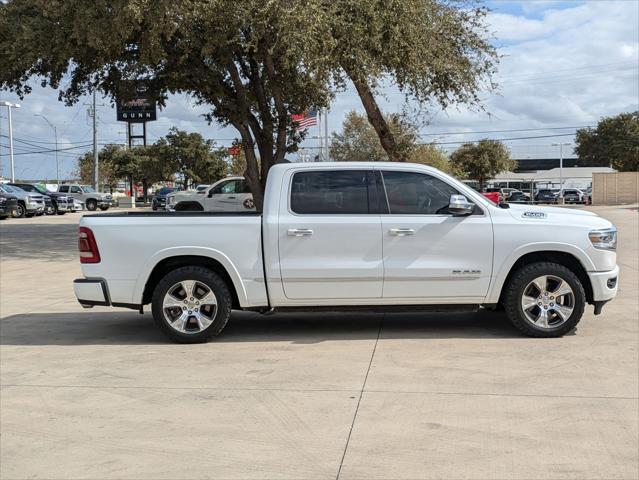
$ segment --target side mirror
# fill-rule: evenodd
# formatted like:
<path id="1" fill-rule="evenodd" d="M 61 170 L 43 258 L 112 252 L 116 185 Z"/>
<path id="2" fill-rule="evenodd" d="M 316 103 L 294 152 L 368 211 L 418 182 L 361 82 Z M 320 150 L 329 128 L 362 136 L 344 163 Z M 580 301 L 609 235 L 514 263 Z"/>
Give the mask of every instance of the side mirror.
<path id="1" fill-rule="evenodd" d="M 451 195 L 449 203 L 449 211 L 452 215 L 457 216 L 463 216 L 472 214 L 475 206 L 473 203 L 468 202 L 467 198 L 463 195 Z"/>
<path id="2" fill-rule="evenodd" d="M 209 197 L 207 198 L 212 198 L 212 197 L 214 194 L 214 189 L 210 189 L 207 196 Z"/>

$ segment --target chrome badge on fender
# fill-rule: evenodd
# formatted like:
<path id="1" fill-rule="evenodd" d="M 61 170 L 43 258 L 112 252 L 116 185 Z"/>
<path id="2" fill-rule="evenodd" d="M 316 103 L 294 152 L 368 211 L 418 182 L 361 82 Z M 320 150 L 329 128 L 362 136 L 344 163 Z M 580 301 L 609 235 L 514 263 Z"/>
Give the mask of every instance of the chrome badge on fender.
<path id="1" fill-rule="evenodd" d="M 539 219 L 547 218 L 547 214 L 546 213 L 540 212 L 527 211 L 522 213 L 522 217 L 526 218 L 530 218 Z"/>

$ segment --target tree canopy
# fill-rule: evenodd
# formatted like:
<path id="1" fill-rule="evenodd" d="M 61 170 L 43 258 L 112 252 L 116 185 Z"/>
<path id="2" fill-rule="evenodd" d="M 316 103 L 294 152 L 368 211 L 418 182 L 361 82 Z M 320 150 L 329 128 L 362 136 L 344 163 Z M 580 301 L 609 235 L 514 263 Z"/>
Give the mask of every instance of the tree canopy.
<path id="1" fill-rule="evenodd" d="M 60 90 L 60 98 L 70 105 L 96 88 L 115 99 L 123 80 L 146 80 L 148 91 L 158 97 L 161 105 L 168 93 L 185 92 L 210 108 L 207 118 L 238 130 L 246 159 L 245 175 L 259 210 L 262 204 L 262 196 L 269 167 L 284 160 L 286 153 L 295 151 L 304 134 L 296 131 L 291 115 L 302 113 L 313 107 L 327 107 L 336 88 L 344 88 L 348 79 L 352 80 L 385 151 L 393 160 L 406 160 L 383 116 L 375 99 L 376 87 L 387 80 L 426 107 L 431 101 L 444 107 L 455 102 L 478 104 L 478 91 L 489 81 L 497 57 L 489 42 L 484 20 L 486 11 L 470 0 L 307 0 L 303 2 L 248 0 L 237 1 L 223 0 L 97 0 L 89 4 L 80 0 L 10 0 L 0 4 L 0 86 L 24 95 L 30 92 L 32 78 Z"/>
<path id="2" fill-rule="evenodd" d="M 578 130 L 576 134 L 576 143 L 575 152 L 579 158 L 579 166 L 610 166 L 620 171 L 639 171 L 639 110 L 631 113 L 622 113 L 616 116 L 601 118 L 596 128 L 587 128 Z"/>
<path id="3" fill-rule="evenodd" d="M 516 166 L 516 162 L 510 159 L 509 153 L 504 144 L 499 141 L 485 139 L 475 143 L 465 143 L 454 152 L 450 158 L 452 164 L 461 174 L 469 179 L 478 181 L 480 190 L 482 189 L 486 181 L 500 173 L 506 171 L 512 171 Z"/>

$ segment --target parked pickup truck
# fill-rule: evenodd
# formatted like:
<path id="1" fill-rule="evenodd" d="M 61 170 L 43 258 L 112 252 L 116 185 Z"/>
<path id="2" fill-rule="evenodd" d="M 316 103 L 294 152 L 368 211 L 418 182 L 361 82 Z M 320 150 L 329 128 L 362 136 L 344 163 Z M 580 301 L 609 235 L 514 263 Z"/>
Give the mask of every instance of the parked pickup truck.
<path id="1" fill-rule="evenodd" d="M 60 185 L 57 192 L 67 194 L 80 201 L 85 205 L 87 210 L 93 211 L 99 208 L 104 211 L 114 205 L 114 202 L 111 195 L 109 194 L 98 192 L 90 186 L 86 185 Z"/>
<path id="2" fill-rule="evenodd" d="M 584 210 L 522 205 L 495 205 L 467 186 L 431 167 L 404 163 L 344 163 L 278 164 L 269 171 L 262 212 L 134 212 L 83 216 L 79 229 L 79 250 L 84 278 L 74 281 L 75 294 L 82 306 L 107 305 L 141 310 L 150 303 L 156 324 L 175 341 L 189 343 L 206 341 L 223 330 L 233 308 L 263 312 L 294 310 L 359 310 L 390 311 L 494 309 L 502 305 L 513 324 L 527 336 L 556 337 L 571 331 L 582 317 L 586 303 L 593 304 L 596 315 L 617 293 L 616 228 L 608 221 Z"/>
<path id="3" fill-rule="evenodd" d="M 198 186 L 195 191 L 175 192 L 167 196 L 166 206 L 166 210 L 171 211 L 184 211 L 239 212 L 249 210 L 255 211 L 255 207 L 251 193 L 243 177 L 227 177 L 211 185 Z"/>

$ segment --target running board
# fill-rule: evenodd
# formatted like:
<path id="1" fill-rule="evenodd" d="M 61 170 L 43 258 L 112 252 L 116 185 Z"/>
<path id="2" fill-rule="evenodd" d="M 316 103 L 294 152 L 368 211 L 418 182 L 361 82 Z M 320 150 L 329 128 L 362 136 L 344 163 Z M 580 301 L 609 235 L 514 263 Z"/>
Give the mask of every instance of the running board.
<path id="1" fill-rule="evenodd" d="M 376 305 L 354 306 L 343 305 L 341 306 L 291 306 L 275 307 L 263 313 L 266 314 L 296 312 L 324 312 L 347 313 L 361 312 L 364 313 L 412 313 L 416 312 L 445 313 L 449 313 L 475 312 L 479 310 L 480 304 L 441 304 L 439 305 Z"/>

